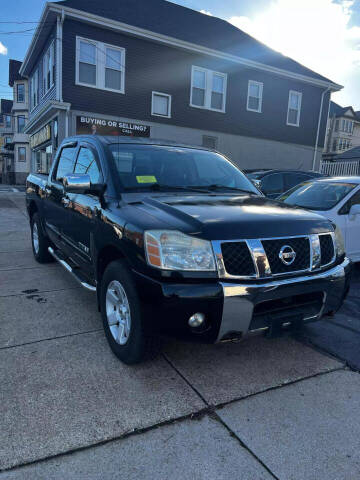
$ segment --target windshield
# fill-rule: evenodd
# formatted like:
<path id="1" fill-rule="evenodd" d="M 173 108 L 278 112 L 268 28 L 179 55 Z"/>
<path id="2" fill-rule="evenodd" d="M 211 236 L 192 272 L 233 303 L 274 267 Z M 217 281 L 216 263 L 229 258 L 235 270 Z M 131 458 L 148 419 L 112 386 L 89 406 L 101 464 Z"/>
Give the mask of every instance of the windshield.
<path id="1" fill-rule="evenodd" d="M 280 196 L 278 199 L 288 204 L 310 209 L 315 210 L 329 210 L 336 206 L 356 185 L 348 183 L 330 182 L 324 182 L 319 181 L 315 182 L 306 182 L 297 186 Z"/>
<path id="2" fill-rule="evenodd" d="M 180 188 L 185 189 L 219 189 L 223 188 L 235 191 L 237 189 L 260 194 L 243 173 L 221 155 L 213 152 L 189 148 L 167 146 L 123 144 L 111 144 L 109 146 L 122 186 L 127 190 L 134 191 L 163 186 L 170 189 Z"/>

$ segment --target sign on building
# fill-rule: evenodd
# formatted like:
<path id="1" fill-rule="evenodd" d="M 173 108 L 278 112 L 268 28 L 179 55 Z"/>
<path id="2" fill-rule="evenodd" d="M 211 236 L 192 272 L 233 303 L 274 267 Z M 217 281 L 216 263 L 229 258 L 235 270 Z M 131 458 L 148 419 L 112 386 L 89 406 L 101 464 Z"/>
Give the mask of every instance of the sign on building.
<path id="1" fill-rule="evenodd" d="M 150 137 L 150 126 L 142 124 L 136 124 L 108 119 L 83 116 L 76 116 L 76 133 L 79 134 L 95 135 L 118 136 L 146 137 Z"/>

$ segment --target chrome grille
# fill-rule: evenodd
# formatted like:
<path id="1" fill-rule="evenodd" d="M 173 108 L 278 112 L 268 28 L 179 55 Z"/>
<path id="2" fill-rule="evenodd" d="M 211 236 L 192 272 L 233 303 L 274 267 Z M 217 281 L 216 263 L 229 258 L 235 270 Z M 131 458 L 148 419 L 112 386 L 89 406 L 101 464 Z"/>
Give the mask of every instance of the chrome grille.
<path id="1" fill-rule="evenodd" d="M 227 272 L 231 275 L 243 275 L 248 276 L 255 275 L 255 268 L 253 260 L 249 249 L 245 241 L 241 242 L 230 242 L 222 243 L 221 247 L 223 259 L 225 266 Z"/>
<path id="2" fill-rule="evenodd" d="M 334 243 L 331 234 L 324 234 L 319 236 L 321 253 L 321 265 L 324 266 L 330 264 L 334 259 L 335 252 Z"/>
<path id="3" fill-rule="evenodd" d="M 299 238 L 279 239 L 263 240 L 262 243 L 266 254 L 268 258 L 272 274 L 290 273 L 298 271 L 303 271 L 310 268 L 310 243 L 308 237 L 301 237 Z M 290 264 L 283 263 L 279 255 L 281 248 L 285 246 L 286 245 L 292 248 L 296 254 L 295 260 Z"/>
<path id="4" fill-rule="evenodd" d="M 275 276 L 293 275 L 308 272 L 316 271 L 334 262 L 335 256 L 334 234 L 330 232 L 323 234 L 316 234 L 288 237 L 256 239 L 242 239 L 231 241 L 212 241 L 213 247 L 216 256 L 219 275 L 222 278 L 260 279 Z M 282 261 L 280 256 L 285 257 L 280 253 L 285 246 L 285 254 L 289 252 L 295 253 L 293 261 Z"/>

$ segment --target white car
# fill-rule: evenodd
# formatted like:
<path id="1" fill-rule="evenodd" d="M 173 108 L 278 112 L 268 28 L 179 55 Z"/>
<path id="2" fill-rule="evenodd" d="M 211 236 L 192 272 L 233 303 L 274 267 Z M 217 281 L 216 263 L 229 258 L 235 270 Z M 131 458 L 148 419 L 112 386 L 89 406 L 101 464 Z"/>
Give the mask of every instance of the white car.
<path id="1" fill-rule="evenodd" d="M 278 199 L 288 204 L 298 206 L 307 209 L 324 216 L 333 222 L 341 229 L 345 243 L 345 249 L 348 257 L 354 262 L 360 262 L 360 176 L 348 176 L 346 177 L 326 177 L 302 183 L 281 195 Z"/>

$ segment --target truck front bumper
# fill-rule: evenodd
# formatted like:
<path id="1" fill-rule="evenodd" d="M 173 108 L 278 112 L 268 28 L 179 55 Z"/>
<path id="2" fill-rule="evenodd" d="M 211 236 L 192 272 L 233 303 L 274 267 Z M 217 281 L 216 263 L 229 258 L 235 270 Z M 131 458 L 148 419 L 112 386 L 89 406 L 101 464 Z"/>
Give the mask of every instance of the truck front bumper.
<path id="1" fill-rule="evenodd" d="M 208 342 L 218 342 L 247 335 L 254 332 L 317 320 L 327 313 L 337 311 L 341 306 L 349 289 L 351 262 L 346 258 L 342 263 L 324 272 L 304 276 L 258 283 L 233 283 L 229 282 L 193 283 L 173 283 L 161 282 L 135 273 L 141 298 L 148 311 L 148 317 L 153 319 L 160 330 L 182 337 Z M 204 313 L 206 323 L 199 329 L 191 328 L 187 323 L 193 313 Z"/>

